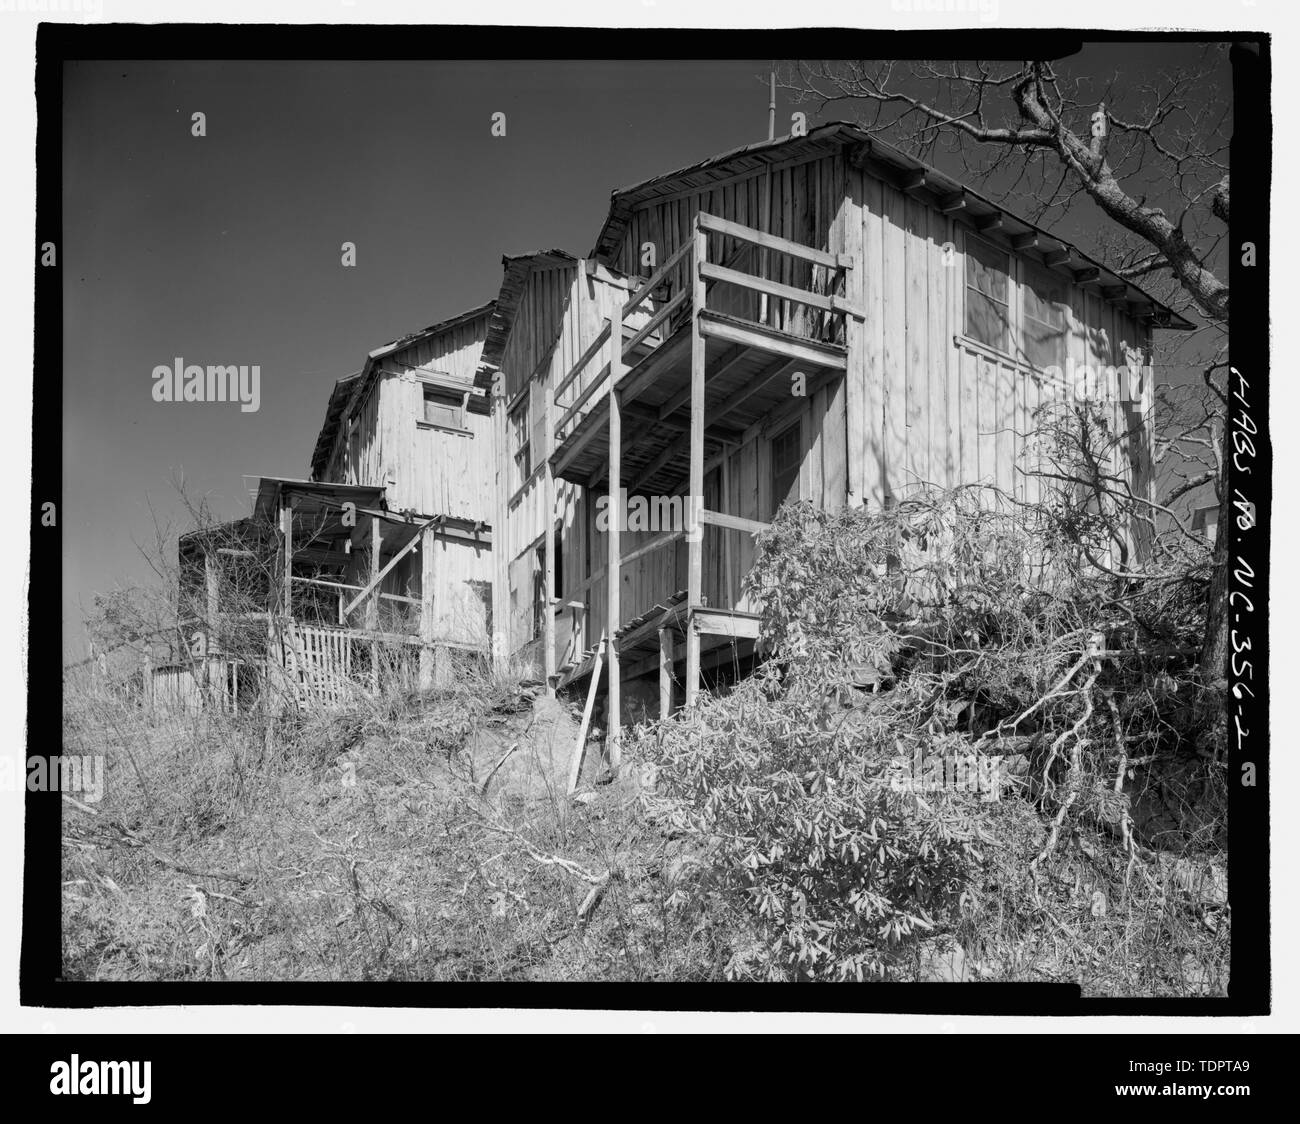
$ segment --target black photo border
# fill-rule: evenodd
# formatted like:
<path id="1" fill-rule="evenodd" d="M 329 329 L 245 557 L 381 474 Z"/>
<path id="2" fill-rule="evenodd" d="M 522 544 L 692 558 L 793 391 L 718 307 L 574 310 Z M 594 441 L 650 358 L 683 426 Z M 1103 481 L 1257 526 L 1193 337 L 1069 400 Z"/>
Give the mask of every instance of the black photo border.
<path id="1" fill-rule="evenodd" d="M 1234 87 L 1230 277 L 1232 391 L 1241 390 L 1228 424 L 1256 429 L 1229 482 L 1253 511 L 1218 531 L 1230 535 L 1237 585 L 1253 608 L 1234 623 L 1233 647 L 1250 653 L 1249 675 L 1239 659 L 1232 684 L 1240 698 L 1230 750 L 1230 897 L 1233 927 L 1229 995 L 1225 998 L 1082 998 L 1077 986 L 1037 984 L 882 984 L 793 990 L 760 985 L 479 983 L 93 982 L 62 980 L 60 861 L 62 803 L 57 793 L 26 793 L 20 1002 L 25 1006 L 63 1008 L 170 1005 L 323 1005 L 460 1008 L 562 1008 L 594 1010 L 870 1012 L 1029 1015 L 1258 1015 L 1270 1010 L 1269 907 L 1268 555 L 1271 508 L 1271 444 L 1268 425 L 1269 193 L 1271 174 L 1271 61 L 1269 37 L 1262 33 L 1120 33 L 1102 30 L 960 29 L 904 32 L 843 28 L 689 30 L 455 26 L 75 25 L 46 23 L 37 30 L 36 76 L 37 97 L 33 445 L 27 687 L 28 753 L 44 754 L 60 742 L 62 703 L 62 631 L 52 616 L 60 600 L 63 524 L 41 526 L 41 504 L 62 499 L 62 267 L 41 267 L 39 246 L 48 241 L 62 248 L 62 95 L 64 62 L 88 59 L 626 59 L 851 57 L 1038 58 L 1068 56 L 1085 43 L 1187 40 L 1231 43 Z M 1258 264 L 1243 266 L 1241 245 L 1254 242 Z M 1241 785 L 1241 764 L 1255 765 L 1256 786 Z"/>

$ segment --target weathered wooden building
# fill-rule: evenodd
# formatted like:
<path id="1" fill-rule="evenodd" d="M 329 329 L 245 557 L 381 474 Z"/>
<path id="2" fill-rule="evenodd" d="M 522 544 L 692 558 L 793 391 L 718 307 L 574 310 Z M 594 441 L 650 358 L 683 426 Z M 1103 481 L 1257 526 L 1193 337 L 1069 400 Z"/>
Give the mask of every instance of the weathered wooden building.
<path id="1" fill-rule="evenodd" d="M 497 612 L 510 614 L 508 650 L 538 645 L 547 679 L 561 685 L 591 672 L 604 634 L 611 712 L 618 715 L 621 681 L 657 671 L 661 709 L 672 707 L 680 668 L 689 704 L 709 667 L 751 655 L 759 621 L 740 584 L 753 559 L 753 539 L 784 501 L 882 508 L 921 486 L 985 483 L 1011 497 L 1036 498 L 1034 422 L 1044 404 L 1080 393 L 1078 371 L 1090 370 L 1089 393 L 1107 404 L 1117 434 L 1111 469 L 1142 496 L 1151 489 L 1151 330 L 1190 324 L 1062 239 L 1012 214 L 961 183 L 847 125 L 833 123 L 801 136 L 751 145 L 616 192 L 591 255 L 580 260 L 559 251 L 510 258 L 482 357 L 479 385 L 493 387 L 498 443 Z M 627 527 L 599 522 L 610 496 L 626 495 Z"/>
<path id="2" fill-rule="evenodd" d="M 377 681 L 381 643 L 418 660 L 418 682 L 433 682 L 447 653 L 467 648 L 534 663 L 553 689 L 606 671 L 609 713 L 627 718 L 625 681 L 661 714 L 696 697 L 702 683 L 742 672 L 755 655 L 759 618 L 742 585 L 754 557 L 754 539 L 784 502 L 882 509 L 923 485 L 987 484 L 990 493 L 1029 501 L 1039 496 L 1037 420 L 1045 406 L 1087 393 L 1098 401 L 1116 435 L 1107 468 L 1141 496 L 1150 491 L 1153 390 L 1149 368 L 1152 328 L 1191 325 L 1077 249 L 949 177 L 847 125 L 831 124 L 799 136 L 748 146 L 616 192 L 593 249 L 584 259 L 556 249 L 507 257 L 496 301 L 371 351 L 361 369 L 334 386 L 306 480 L 264 479 L 257 485 L 253 516 L 271 553 L 263 604 L 274 666 L 325 698 L 358 669 Z M 224 561 L 204 545 L 202 589 L 219 588 Z"/>
<path id="3" fill-rule="evenodd" d="M 253 486 L 251 517 L 186 535 L 180 542 L 181 630 L 187 651 L 169 670 L 194 686 L 187 696 L 230 702 L 267 690 L 305 706 L 346 701 L 357 690 L 377 690 L 394 681 L 409 687 L 427 686 L 446 674 L 456 652 L 487 653 L 491 628 L 491 525 L 495 500 L 495 439 L 488 397 L 474 383 L 492 306 L 485 305 L 373 350 L 359 371 L 334 385 L 312 457 L 311 479 L 258 478 Z M 166 689 L 168 669 L 159 668 L 155 678 Z"/>
<path id="4" fill-rule="evenodd" d="M 595 534 L 585 484 L 559 478 L 550 468 L 555 420 L 563 411 L 555 405 L 554 387 L 561 386 L 560 403 L 576 403 L 580 413 L 596 401 L 598 363 L 587 363 L 567 385 L 563 382 L 613 313 L 630 297 L 631 283 L 620 274 L 557 250 L 504 257 L 504 280 L 494 308 L 483 353 L 479 385 L 493 392 L 498 457 L 495 469 L 498 505 L 494 590 L 496 619 L 502 621 L 498 648 L 553 674 L 554 665 L 574 662 L 587 647 L 591 619 L 600 619 L 606 596 L 601 566 L 604 536 Z M 634 334 L 649 314 L 628 317 L 623 330 L 628 355 L 648 355 L 658 335 L 637 341 Z"/>
<path id="5" fill-rule="evenodd" d="M 355 614 L 364 611 L 367 628 L 385 624 L 391 632 L 414 627 L 425 640 L 487 646 L 491 629 L 491 529 L 495 499 L 496 448 L 489 398 L 474 383 L 493 306 L 484 305 L 371 351 L 360 373 L 340 381 L 333 390 L 312 460 L 313 482 L 379 488 L 378 508 L 361 513 L 348 538 L 349 565 L 344 570 L 344 582 L 355 585 L 368 576 L 381 575 L 379 599 L 346 598 L 340 623 L 358 624 Z"/>

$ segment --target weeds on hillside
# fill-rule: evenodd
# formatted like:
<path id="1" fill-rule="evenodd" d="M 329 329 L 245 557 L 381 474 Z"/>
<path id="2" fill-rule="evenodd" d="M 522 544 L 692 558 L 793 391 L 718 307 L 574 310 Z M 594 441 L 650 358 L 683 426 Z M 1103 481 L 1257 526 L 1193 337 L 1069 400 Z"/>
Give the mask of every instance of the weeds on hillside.
<path id="1" fill-rule="evenodd" d="M 1199 681 L 1193 657 L 1203 616 L 1205 561 L 1185 542 L 1162 543 L 1142 573 L 1096 566 L 1101 541 L 1081 550 L 1075 509 L 996 502 L 964 490 L 916 495 L 886 513 L 786 508 L 760 540 L 749 589 L 763 606 L 764 665 L 729 693 L 627 735 L 622 777 L 564 793 L 576 722 L 534 686 L 478 666 L 433 692 L 360 693 L 342 708 L 277 716 L 257 706 L 187 715 L 152 713 L 128 692 L 70 691 L 64 725 L 64 751 L 108 757 L 104 802 L 64 808 L 64 965 L 76 979 L 687 980 L 1031 979 L 1078 983 L 1094 994 L 1222 994 L 1231 929 L 1224 859 L 1226 790 L 1215 695 Z M 948 783 L 947 761 L 1003 766 L 1000 792 Z"/>

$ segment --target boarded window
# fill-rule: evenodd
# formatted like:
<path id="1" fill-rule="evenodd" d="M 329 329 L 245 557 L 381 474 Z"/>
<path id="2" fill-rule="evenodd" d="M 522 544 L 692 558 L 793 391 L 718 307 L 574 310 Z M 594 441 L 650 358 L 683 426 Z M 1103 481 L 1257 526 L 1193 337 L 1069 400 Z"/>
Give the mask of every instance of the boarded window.
<path id="1" fill-rule="evenodd" d="M 801 425 L 796 422 L 774 437 L 771 442 L 771 471 L 772 477 L 771 510 L 772 516 L 781 505 L 798 499 L 799 472 L 802 459 L 802 448 Z"/>
<path id="2" fill-rule="evenodd" d="M 1000 352 L 1008 352 L 1010 341 L 1010 315 L 1008 292 L 1009 254 L 971 237 L 966 244 L 965 335 Z"/>
<path id="3" fill-rule="evenodd" d="M 1065 365 L 1067 322 L 1065 313 L 1066 287 L 1064 280 L 1044 270 L 1026 263 L 1022 289 L 1023 335 L 1024 358 L 1032 366 L 1039 369 L 1055 366 L 1063 369 Z"/>
<path id="4" fill-rule="evenodd" d="M 427 385 L 423 389 L 423 421 L 430 424 L 453 429 L 465 429 L 464 408 L 465 396 L 454 391 Z"/>

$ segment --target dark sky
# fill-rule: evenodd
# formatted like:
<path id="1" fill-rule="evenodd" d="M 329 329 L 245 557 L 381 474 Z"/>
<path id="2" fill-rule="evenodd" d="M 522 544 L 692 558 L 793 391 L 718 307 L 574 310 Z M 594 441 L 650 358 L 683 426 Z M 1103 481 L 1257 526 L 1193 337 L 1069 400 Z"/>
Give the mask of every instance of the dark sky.
<path id="1" fill-rule="evenodd" d="M 244 474 L 304 476 L 333 380 L 358 369 L 368 349 L 495 297 L 502 253 L 558 246 L 585 255 L 602 224 L 611 190 L 766 136 L 768 60 L 715 62 L 507 63 L 387 62 L 87 62 L 66 67 L 64 128 L 64 584 L 65 656 L 80 656 L 80 612 L 94 593 L 144 581 L 150 575 L 134 544 L 153 541 L 150 501 L 165 518 L 179 518 L 173 472 L 225 518 L 247 513 Z M 260 364 L 261 409 L 247 414 L 230 404 L 166 405 L 151 400 L 152 369 L 177 357 L 199 364 Z M 1155 62 L 1149 49 L 1111 48 L 1090 63 L 1144 68 Z M 357 268 L 340 266 L 340 244 L 357 245 Z M 491 114 L 507 113 L 507 137 L 490 136 Z M 780 96 L 777 132 L 788 132 L 791 106 Z M 190 136 L 193 112 L 206 114 L 207 137 Z"/>

